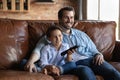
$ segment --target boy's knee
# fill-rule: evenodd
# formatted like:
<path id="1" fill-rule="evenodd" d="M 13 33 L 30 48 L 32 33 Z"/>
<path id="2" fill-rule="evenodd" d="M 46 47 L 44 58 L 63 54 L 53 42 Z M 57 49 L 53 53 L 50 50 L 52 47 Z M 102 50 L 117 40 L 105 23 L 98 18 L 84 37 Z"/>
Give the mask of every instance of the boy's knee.
<path id="1" fill-rule="evenodd" d="M 68 67 L 72 69 L 77 67 L 75 63 L 76 62 L 67 62 L 66 65 L 70 66 Z"/>

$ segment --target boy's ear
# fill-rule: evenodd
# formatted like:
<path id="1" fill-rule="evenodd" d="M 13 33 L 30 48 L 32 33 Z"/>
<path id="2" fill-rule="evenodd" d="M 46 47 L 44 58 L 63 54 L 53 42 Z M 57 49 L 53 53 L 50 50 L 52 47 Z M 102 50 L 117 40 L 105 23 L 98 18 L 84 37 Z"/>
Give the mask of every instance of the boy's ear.
<path id="1" fill-rule="evenodd" d="M 51 39 L 49 38 L 46 39 L 50 42 L 51 42 Z"/>
<path id="2" fill-rule="evenodd" d="M 47 38 L 50 42 L 50 38 L 48 37 Z"/>

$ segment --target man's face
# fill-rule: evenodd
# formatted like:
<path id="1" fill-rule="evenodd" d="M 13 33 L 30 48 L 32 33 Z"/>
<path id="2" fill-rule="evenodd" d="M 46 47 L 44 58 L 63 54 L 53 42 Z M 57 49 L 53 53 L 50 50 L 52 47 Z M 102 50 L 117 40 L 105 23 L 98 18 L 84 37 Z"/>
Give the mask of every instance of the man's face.
<path id="1" fill-rule="evenodd" d="M 73 26 L 74 22 L 74 12 L 72 11 L 64 11 L 63 14 L 62 18 L 58 21 L 60 21 L 60 25 L 62 25 L 62 27 L 66 28 L 64 29 L 69 29 Z"/>

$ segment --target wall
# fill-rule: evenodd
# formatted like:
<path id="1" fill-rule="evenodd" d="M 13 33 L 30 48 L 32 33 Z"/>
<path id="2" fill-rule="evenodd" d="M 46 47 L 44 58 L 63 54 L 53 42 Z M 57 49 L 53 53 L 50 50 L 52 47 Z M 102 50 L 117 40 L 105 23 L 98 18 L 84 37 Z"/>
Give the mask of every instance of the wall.
<path id="1" fill-rule="evenodd" d="M 56 2 L 52 4 L 47 3 L 45 4 L 41 4 L 40 2 L 36 2 L 33 0 L 32 0 L 30 6 L 30 11 L 28 12 L 0 12 L 0 18 L 6 18 L 13 19 L 28 20 L 57 20 L 57 13 L 60 8 L 64 6 L 68 6 L 66 5 L 72 6 L 76 9 L 78 8 L 76 6 L 77 0 L 55 0 Z"/>

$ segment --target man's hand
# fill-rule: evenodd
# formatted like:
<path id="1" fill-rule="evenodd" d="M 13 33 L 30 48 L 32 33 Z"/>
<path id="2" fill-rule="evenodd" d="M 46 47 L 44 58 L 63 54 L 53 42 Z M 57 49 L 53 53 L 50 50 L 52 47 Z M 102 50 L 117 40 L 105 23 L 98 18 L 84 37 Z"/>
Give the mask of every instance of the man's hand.
<path id="1" fill-rule="evenodd" d="M 102 54 L 98 54 L 94 57 L 93 62 L 94 64 L 99 65 L 100 65 L 104 62 L 104 58 Z"/>
<path id="2" fill-rule="evenodd" d="M 37 72 L 37 71 L 36 67 L 34 63 L 38 60 L 39 60 L 40 56 L 36 53 L 32 53 L 32 54 L 29 59 L 27 63 L 24 68 L 26 70 L 30 72 Z"/>
<path id="3" fill-rule="evenodd" d="M 37 72 L 37 71 L 36 67 L 34 63 L 27 62 L 27 63 L 24 68 L 26 71 L 33 72 Z"/>

